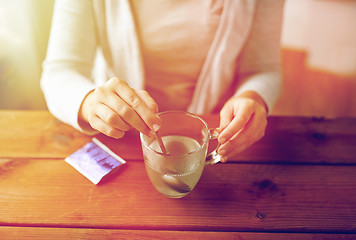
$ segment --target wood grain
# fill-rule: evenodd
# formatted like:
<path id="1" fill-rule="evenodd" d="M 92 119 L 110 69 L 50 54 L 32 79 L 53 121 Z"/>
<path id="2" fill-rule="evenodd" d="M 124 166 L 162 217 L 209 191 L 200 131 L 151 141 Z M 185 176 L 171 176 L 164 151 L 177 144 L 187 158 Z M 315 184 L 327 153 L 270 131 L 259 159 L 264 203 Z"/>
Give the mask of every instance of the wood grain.
<path id="1" fill-rule="evenodd" d="M 2 240 L 24 239 L 22 240 L 31 239 L 46 240 L 50 239 L 55 240 L 66 239 L 89 239 L 87 240 L 96 239 L 162 239 L 166 240 L 173 239 L 186 239 L 225 240 L 238 239 L 249 240 L 253 240 L 257 239 L 262 240 L 286 240 L 328 240 L 332 239 L 345 240 L 352 240 L 356 238 L 356 234 L 312 234 L 290 233 L 263 233 L 219 232 L 184 231 L 170 231 L 148 230 L 129 230 L 107 229 L 66 228 L 44 228 L 22 227 L 0 227 L 0 233 Z"/>
<path id="2" fill-rule="evenodd" d="M 89 137 L 75 130 L 71 127 L 57 120 L 47 111 L 12 111 L 0 110 L 0 157 L 7 158 L 15 157 L 20 158 L 32 157 L 43 158 L 49 157 L 56 158 L 61 158 L 67 156 L 90 140 Z"/>
<path id="3" fill-rule="evenodd" d="M 332 119 L 312 117 L 269 117 L 268 124 L 264 138 L 232 160 L 237 161 L 275 163 L 298 164 L 356 164 L 356 118 L 342 118 Z"/>
<path id="4" fill-rule="evenodd" d="M 182 199 L 169 199 L 159 194 L 152 186 L 146 174 L 143 162 L 131 161 L 114 176 L 99 186 L 95 186 L 63 161 L 46 159 L 10 159 L 2 161 L 0 172 L 0 226 L 14 226 L 106 228 L 139 230 L 212 231 L 288 232 L 311 233 L 356 233 L 356 191 L 356 166 L 312 166 L 260 164 L 219 164 L 206 167 L 201 180 L 191 194 Z"/>
<path id="5" fill-rule="evenodd" d="M 314 164 L 356 164 L 356 118 L 347 118 L 331 119 L 304 117 L 275 117 L 270 117 L 264 138 L 230 161 L 256 163 Z M 0 111 L 0 158 L 54 158 L 63 159 L 92 139 L 69 126 L 58 121 L 46 111 L 29 112 L 11 111 Z M 142 160 L 142 153 L 140 144 L 139 135 L 136 131 L 128 131 L 123 139 L 114 139 L 101 135 L 96 136 L 119 155 L 128 160 Z M 217 127 L 219 123 L 219 115 L 204 115 L 203 117 L 210 127 Z"/>

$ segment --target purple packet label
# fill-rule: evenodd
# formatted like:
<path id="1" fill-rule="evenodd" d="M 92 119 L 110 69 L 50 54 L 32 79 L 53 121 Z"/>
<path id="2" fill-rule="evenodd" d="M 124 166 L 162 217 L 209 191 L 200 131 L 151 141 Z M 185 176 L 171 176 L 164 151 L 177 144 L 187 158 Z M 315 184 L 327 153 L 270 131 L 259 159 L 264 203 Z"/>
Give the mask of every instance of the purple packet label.
<path id="1" fill-rule="evenodd" d="M 114 153 L 106 146 L 97 139 L 93 138 L 91 142 L 88 143 L 84 146 L 66 158 L 65 161 L 73 167 L 88 179 L 95 184 L 97 184 L 107 175 L 122 165 L 127 162 Z"/>

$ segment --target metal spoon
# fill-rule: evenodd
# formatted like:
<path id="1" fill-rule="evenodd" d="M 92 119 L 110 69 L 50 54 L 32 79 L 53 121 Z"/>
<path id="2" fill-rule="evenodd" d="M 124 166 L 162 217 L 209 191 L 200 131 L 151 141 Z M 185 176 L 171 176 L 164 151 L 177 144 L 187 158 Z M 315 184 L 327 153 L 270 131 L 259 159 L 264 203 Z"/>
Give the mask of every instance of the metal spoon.
<path id="1" fill-rule="evenodd" d="M 187 193 L 191 191 L 192 190 L 189 185 L 188 185 L 182 181 L 173 176 L 166 174 L 162 176 L 164 183 L 174 190 L 180 193 Z"/>
<path id="2" fill-rule="evenodd" d="M 187 193 L 191 191 L 191 188 L 186 184 L 180 180 L 173 176 L 166 174 L 162 176 L 164 183 L 176 191 L 180 193 Z M 161 138 L 159 134 L 156 131 L 155 136 L 155 137 L 164 155 L 167 155 L 167 151 Z"/>
<path id="3" fill-rule="evenodd" d="M 163 154 L 166 155 L 167 155 L 167 152 L 162 140 L 162 139 L 158 133 L 159 132 L 155 132 L 155 137 L 160 147 Z"/>

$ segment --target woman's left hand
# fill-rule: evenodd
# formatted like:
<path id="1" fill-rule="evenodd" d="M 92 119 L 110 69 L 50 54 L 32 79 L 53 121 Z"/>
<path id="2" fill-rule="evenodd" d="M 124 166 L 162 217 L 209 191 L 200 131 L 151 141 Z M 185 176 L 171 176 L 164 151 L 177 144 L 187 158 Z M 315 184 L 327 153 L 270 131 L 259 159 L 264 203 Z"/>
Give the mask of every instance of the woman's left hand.
<path id="1" fill-rule="evenodd" d="M 220 125 L 218 129 L 220 132 L 218 140 L 221 145 L 218 152 L 222 157 L 221 161 L 225 162 L 230 158 L 241 152 L 262 138 L 264 135 L 267 123 L 267 107 L 263 99 L 254 91 L 248 91 L 236 96 L 234 96 L 226 102 L 220 113 Z"/>

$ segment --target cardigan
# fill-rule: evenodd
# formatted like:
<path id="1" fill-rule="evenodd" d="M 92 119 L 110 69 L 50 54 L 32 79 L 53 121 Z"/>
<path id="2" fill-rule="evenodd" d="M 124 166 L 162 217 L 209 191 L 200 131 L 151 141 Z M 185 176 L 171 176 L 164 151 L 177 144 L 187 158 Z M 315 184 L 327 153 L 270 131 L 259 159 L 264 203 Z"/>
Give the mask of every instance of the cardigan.
<path id="1" fill-rule="evenodd" d="M 57 0 L 55 4 L 47 54 L 43 66 L 41 85 L 48 107 L 52 114 L 60 120 L 84 132 L 78 123 L 78 114 L 82 101 L 88 93 L 112 77 L 118 77 L 128 82 L 131 87 L 137 89 L 144 89 L 144 70 L 135 21 L 129 0 Z M 284 0 L 225 0 L 220 22 L 195 87 L 191 103 L 187 111 L 198 114 L 211 113 L 221 108 L 226 100 L 235 94 L 250 90 L 257 92 L 265 101 L 270 112 L 279 95 L 281 83 L 280 48 L 280 36 Z"/>

